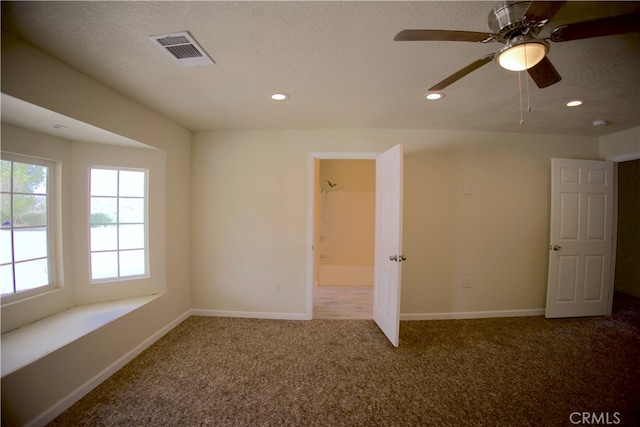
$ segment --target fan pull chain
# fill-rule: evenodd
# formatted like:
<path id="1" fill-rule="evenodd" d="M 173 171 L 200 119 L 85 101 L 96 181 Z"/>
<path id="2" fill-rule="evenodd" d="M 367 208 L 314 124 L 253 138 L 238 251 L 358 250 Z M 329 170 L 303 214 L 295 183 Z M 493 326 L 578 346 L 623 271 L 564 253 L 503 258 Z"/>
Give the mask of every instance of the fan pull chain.
<path id="1" fill-rule="evenodd" d="M 519 92 L 520 100 L 520 125 L 523 126 L 524 124 L 523 110 L 522 87 L 521 77 L 522 71 L 518 71 Z M 525 74 L 525 80 L 527 100 L 527 112 L 531 112 L 532 110 L 530 99 L 529 84 L 529 80 Z M 525 66 L 528 65 L 526 50 L 525 48 L 524 52 Z"/>
<path id="2" fill-rule="evenodd" d="M 519 90 L 520 110 L 520 125 L 522 126 L 524 125 L 523 110 L 522 86 L 521 77 L 521 71 L 517 71 L 518 76 Z"/>

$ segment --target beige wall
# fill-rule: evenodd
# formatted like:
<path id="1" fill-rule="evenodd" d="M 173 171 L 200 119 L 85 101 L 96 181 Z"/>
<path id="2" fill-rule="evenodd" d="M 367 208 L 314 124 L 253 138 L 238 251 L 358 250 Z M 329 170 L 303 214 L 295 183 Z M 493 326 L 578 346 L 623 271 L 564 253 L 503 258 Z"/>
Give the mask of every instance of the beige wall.
<path id="1" fill-rule="evenodd" d="M 440 313 L 528 309 L 542 309 L 545 303 L 549 226 L 549 189 L 550 159 L 556 157 L 598 159 L 598 140 L 594 138 L 542 135 L 413 130 L 257 130 L 241 131 L 200 132 L 195 134 L 192 152 L 192 290 L 193 306 L 200 309 L 261 313 L 301 314 L 306 312 L 308 159 L 310 152 L 380 152 L 400 142 L 405 144 L 403 253 L 409 258 L 403 267 L 401 312 L 405 314 Z M 459 289 L 460 276 L 472 276 L 472 289 Z M 464 184 L 473 185 L 474 195 L 463 195 Z M 273 293 L 273 283 L 281 283 L 281 293 Z"/>
<path id="2" fill-rule="evenodd" d="M 17 423 L 24 423 L 33 419 L 68 396 L 188 310 L 191 303 L 190 295 L 189 194 L 191 132 L 128 99 L 36 49 L 2 35 L 2 92 L 17 98 L 162 150 L 166 153 L 166 203 L 165 210 L 166 256 L 165 275 L 167 293 L 146 306 L 77 341 L 2 379 L 2 413 Z"/>

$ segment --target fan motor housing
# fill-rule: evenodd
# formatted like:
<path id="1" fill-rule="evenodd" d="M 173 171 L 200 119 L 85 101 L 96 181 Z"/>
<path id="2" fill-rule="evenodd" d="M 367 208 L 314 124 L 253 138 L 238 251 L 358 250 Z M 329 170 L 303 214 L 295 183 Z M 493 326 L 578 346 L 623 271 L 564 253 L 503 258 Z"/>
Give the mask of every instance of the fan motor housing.
<path id="1" fill-rule="evenodd" d="M 495 33 L 497 40 L 504 43 L 513 38 L 530 32 L 531 28 L 526 25 L 523 21 L 526 12 L 531 2 L 529 1 L 504 1 L 497 4 L 491 11 L 488 16 L 488 25 L 492 32 Z"/>

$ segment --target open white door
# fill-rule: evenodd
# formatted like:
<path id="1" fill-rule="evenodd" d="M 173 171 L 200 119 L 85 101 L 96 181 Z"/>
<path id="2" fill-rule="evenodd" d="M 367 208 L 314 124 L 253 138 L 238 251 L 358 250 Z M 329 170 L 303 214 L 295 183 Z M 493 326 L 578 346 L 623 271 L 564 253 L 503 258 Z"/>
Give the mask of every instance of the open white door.
<path id="1" fill-rule="evenodd" d="M 599 161 L 564 159 L 551 159 L 551 220 L 546 317 L 550 318 L 606 315 L 609 310 L 611 286 L 610 280 L 613 215 L 613 163 L 606 161 Z"/>
<path id="2" fill-rule="evenodd" d="M 376 159 L 376 191 L 375 232 L 374 294 L 373 303 L 373 316 L 375 321 L 395 347 L 399 345 L 401 262 L 405 259 L 402 253 L 402 197 L 403 175 L 403 146 L 400 144 L 381 154 Z"/>

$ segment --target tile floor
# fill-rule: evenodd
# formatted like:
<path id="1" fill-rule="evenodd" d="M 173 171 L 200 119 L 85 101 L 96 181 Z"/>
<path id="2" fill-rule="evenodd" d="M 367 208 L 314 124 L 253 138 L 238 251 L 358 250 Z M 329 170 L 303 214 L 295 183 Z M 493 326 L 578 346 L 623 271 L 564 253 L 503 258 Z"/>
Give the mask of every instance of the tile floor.
<path id="1" fill-rule="evenodd" d="M 373 319 L 373 313 L 372 309 L 373 301 L 373 287 L 339 287 L 315 286 L 313 295 L 314 308 L 313 319 Z"/>

